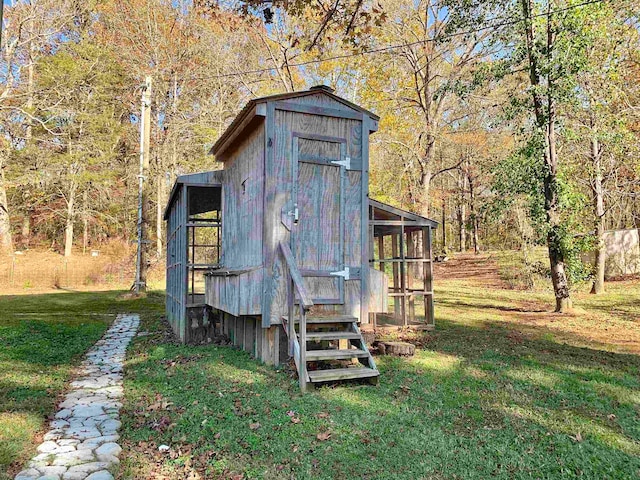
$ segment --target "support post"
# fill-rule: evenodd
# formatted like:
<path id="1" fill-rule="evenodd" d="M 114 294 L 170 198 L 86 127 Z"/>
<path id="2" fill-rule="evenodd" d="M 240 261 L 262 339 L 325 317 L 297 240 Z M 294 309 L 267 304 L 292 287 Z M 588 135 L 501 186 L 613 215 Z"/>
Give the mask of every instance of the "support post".
<path id="1" fill-rule="evenodd" d="M 393 262 L 392 268 L 393 270 L 393 283 L 392 290 L 394 294 L 399 293 L 400 289 L 399 266 L 398 262 Z M 391 234 L 392 242 L 392 259 L 400 259 L 398 236 L 397 232 Z M 393 296 L 394 306 L 394 318 L 398 318 L 400 315 L 400 300 L 398 296 Z"/>
<path id="2" fill-rule="evenodd" d="M 424 287 L 426 292 L 424 297 L 425 319 L 425 323 L 428 325 L 435 325 L 433 298 L 433 273 L 432 238 L 431 234 L 433 230 L 429 227 L 422 227 L 423 243 L 423 259 L 428 261 L 423 262 L 424 268 Z"/>
<path id="3" fill-rule="evenodd" d="M 299 334 L 300 353 L 299 372 L 298 371 L 299 379 L 299 384 L 302 392 L 305 392 L 307 388 L 307 383 L 306 379 L 307 375 L 306 368 L 306 341 L 307 343 L 306 334 L 306 312 L 304 306 L 301 304 L 299 305 L 300 311 Z"/>
<path id="4" fill-rule="evenodd" d="M 289 351 L 289 355 L 293 357 L 294 355 L 294 346 L 296 331 L 295 333 L 294 306 L 294 282 L 289 271 L 288 275 L 289 279 L 288 284 L 288 320 L 287 324 L 288 334 Z"/>
<path id="5" fill-rule="evenodd" d="M 378 259 L 380 260 L 385 258 L 384 247 L 384 235 L 380 235 L 378 238 Z M 380 269 L 386 277 L 386 263 L 381 262 L 379 263 Z M 373 324 L 374 330 L 377 326 L 377 315 L 375 312 L 373 315 Z M 384 296 L 388 294 L 388 292 L 384 292 Z"/>
<path id="6" fill-rule="evenodd" d="M 407 327 L 407 300 L 406 277 L 406 272 L 405 241 L 404 236 L 405 232 L 404 223 L 402 220 L 401 224 L 400 241 L 400 256 L 401 260 L 400 265 L 400 283 L 402 296 L 401 297 L 401 303 L 402 321 L 403 327 Z"/>
<path id="7" fill-rule="evenodd" d="M 416 240 L 414 237 L 414 232 L 406 232 L 407 244 L 407 256 L 413 260 L 416 256 Z M 414 262 L 412 262 L 406 266 L 407 282 L 407 288 L 410 292 L 413 287 L 413 281 L 416 275 L 418 264 Z M 408 318 L 411 323 L 415 322 L 415 300 L 414 296 L 410 294 L 408 298 Z"/>

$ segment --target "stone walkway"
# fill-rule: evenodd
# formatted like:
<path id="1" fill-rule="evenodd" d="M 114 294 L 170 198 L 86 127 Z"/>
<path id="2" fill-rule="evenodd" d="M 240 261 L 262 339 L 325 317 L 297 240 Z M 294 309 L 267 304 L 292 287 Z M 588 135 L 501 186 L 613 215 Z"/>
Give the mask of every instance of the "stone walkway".
<path id="1" fill-rule="evenodd" d="M 51 430 L 44 435 L 44 442 L 36 448 L 39 453 L 28 463 L 27 468 L 16 476 L 15 480 L 113 480 L 113 473 L 118 467 L 121 448 L 117 443 L 119 436 L 117 432 L 121 424 L 119 420 L 120 399 L 123 395 L 122 372 L 126 349 L 139 326 L 139 315 L 119 315 L 102 338 L 88 352 L 80 370 L 81 376 L 71 384 L 71 388 L 50 425 Z"/>

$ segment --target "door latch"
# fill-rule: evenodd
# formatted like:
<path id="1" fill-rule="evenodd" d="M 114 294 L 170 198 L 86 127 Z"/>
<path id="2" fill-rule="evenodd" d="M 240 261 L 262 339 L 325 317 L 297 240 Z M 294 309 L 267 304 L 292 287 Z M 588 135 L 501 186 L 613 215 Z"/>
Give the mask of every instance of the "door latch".
<path id="1" fill-rule="evenodd" d="M 292 216 L 294 220 L 294 224 L 296 224 L 297 226 L 299 219 L 299 210 L 296 202 L 294 205 L 294 209 L 288 212 L 287 215 Z"/>
<path id="2" fill-rule="evenodd" d="M 340 271 L 332 272 L 330 272 L 330 275 L 335 276 L 342 277 L 346 280 L 349 280 L 350 278 L 350 272 L 349 267 L 345 267 L 345 269 Z"/>

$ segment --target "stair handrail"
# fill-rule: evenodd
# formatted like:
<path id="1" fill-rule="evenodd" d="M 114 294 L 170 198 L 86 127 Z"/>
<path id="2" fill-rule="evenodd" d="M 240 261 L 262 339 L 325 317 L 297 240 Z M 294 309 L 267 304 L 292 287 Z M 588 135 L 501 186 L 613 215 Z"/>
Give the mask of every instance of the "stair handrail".
<path id="1" fill-rule="evenodd" d="M 307 381 L 306 358 L 306 313 L 314 304 L 311 297 L 304 284 L 303 277 L 298 269 L 292 252 L 288 244 L 284 242 L 280 242 L 279 247 L 284 258 L 290 280 L 288 288 L 288 314 L 287 331 L 289 339 L 289 354 L 295 357 L 295 348 L 296 338 L 294 313 L 295 307 L 295 298 L 297 293 L 299 304 L 300 319 L 299 324 L 299 348 L 298 371 L 299 381 L 302 391 L 306 391 Z"/>

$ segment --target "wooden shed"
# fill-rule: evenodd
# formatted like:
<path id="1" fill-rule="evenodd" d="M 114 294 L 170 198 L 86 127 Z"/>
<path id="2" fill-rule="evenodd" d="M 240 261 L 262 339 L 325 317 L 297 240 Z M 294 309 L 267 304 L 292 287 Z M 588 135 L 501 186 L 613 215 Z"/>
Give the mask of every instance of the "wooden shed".
<path id="1" fill-rule="evenodd" d="M 308 384 L 355 378 L 377 379 L 379 373 L 362 337 L 359 326 L 369 323 L 370 313 L 387 311 L 389 282 L 385 272 L 375 268 L 373 241 L 375 227 L 370 223 L 371 207 L 368 194 L 369 135 L 377 130 L 379 118 L 374 114 L 334 94 L 328 87 L 320 86 L 303 91 L 260 98 L 250 101 L 210 150 L 223 165 L 223 170 L 209 173 L 208 181 L 202 183 L 183 176 L 168 206 L 166 216 L 169 220 L 167 268 L 168 290 L 176 283 L 189 290 L 189 281 L 171 271 L 177 267 L 173 259 L 171 241 L 179 230 L 176 224 L 194 225 L 200 208 L 196 207 L 186 215 L 175 214 L 174 210 L 189 208 L 189 189 L 198 186 L 219 190 L 219 202 L 203 203 L 216 208 L 220 229 L 218 257 L 205 273 L 204 303 L 212 309 L 215 325 L 236 344 L 268 364 L 278 364 L 294 357 L 303 390 Z M 418 226 L 428 231 L 424 262 L 430 261 L 430 222 Z M 195 329 L 211 328 L 206 314 L 204 320 L 193 324 Z M 168 300 L 167 307 L 182 310 L 176 299 Z M 174 329 L 188 328 L 185 323 L 173 320 Z M 194 260 L 186 263 L 196 269 L 200 264 Z M 376 210 L 384 209 L 384 204 L 377 204 Z M 178 333 L 183 340 L 190 334 Z M 184 245 L 191 241 L 187 234 Z M 178 219 L 172 223 L 174 213 Z"/>

